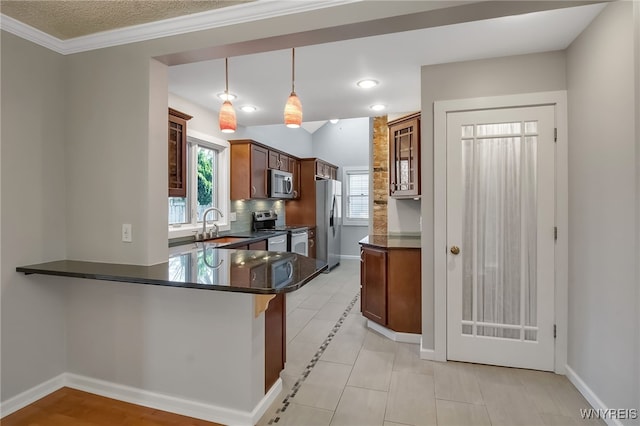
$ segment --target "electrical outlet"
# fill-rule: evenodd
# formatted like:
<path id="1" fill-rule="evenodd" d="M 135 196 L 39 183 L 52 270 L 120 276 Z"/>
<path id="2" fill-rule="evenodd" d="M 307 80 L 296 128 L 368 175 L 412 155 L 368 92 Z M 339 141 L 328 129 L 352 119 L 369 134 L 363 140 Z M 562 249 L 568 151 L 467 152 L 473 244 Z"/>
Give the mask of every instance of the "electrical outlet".
<path id="1" fill-rule="evenodd" d="M 237 217 L 236 212 L 230 212 L 230 221 L 232 221 L 232 222 L 237 220 Z"/>
<path id="2" fill-rule="evenodd" d="M 122 242 L 132 242 L 132 225 L 130 224 L 123 224 L 122 227 Z"/>

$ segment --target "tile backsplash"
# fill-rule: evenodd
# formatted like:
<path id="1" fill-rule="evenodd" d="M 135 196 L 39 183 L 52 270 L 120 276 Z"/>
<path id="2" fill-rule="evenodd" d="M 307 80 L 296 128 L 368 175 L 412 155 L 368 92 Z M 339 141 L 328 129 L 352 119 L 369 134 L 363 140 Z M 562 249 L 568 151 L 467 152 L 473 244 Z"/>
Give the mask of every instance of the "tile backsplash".
<path id="1" fill-rule="evenodd" d="M 231 232 L 243 232 L 252 230 L 252 211 L 273 210 L 277 213 L 278 217 L 276 222 L 276 226 L 285 226 L 285 205 L 283 200 L 238 200 L 236 201 L 231 201 L 230 210 L 236 213 L 236 221 L 231 222 Z"/>

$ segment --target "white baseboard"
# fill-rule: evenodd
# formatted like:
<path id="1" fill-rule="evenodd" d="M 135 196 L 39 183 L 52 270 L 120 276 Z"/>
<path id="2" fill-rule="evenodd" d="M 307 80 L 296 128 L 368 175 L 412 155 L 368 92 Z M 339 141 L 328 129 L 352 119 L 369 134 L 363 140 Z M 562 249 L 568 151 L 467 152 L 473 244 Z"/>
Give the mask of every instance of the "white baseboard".
<path id="1" fill-rule="evenodd" d="M 427 349 L 423 347 L 422 338 L 420 344 L 420 359 L 441 362 L 447 362 L 446 353 L 436 352 L 436 349 Z"/>
<path id="2" fill-rule="evenodd" d="M 400 332 L 393 331 L 370 320 L 367 320 L 367 327 L 392 340 L 397 342 L 408 343 L 420 343 L 421 339 L 421 335 L 417 334 Z"/>
<path id="3" fill-rule="evenodd" d="M 569 365 L 566 365 L 566 376 L 569 380 L 584 397 L 591 405 L 595 410 L 605 410 L 608 408 L 589 386 L 577 374 Z M 607 418 L 603 420 L 610 426 L 623 426 L 619 419 Z"/>
<path id="4" fill-rule="evenodd" d="M 3 417 L 12 413 L 65 386 L 71 388 L 126 402 L 200 419 L 229 425 L 250 426 L 255 425 L 281 392 L 283 385 L 280 378 L 276 382 L 251 412 L 226 408 L 214 405 L 159 393 L 92 378 L 71 373 L 64 373 L 10 399 L 0 405 L 0 411 Z"/>
<path id="5" fill-rule="evenodd" d="M 28 405 L 65 386 L 65 372 L 53 378 L 31 388 L 1 403 L 0 404 L 0 418 L 8 415 Z"/>
<path id="6" fill-rule="evenodd" d="M 342 255 L 341 253 L 340 258 L 343 260 L 360 260 L 360 256 L 358 255 Z"/>
<path id="7" fill-rule="evenodd" d="M 283 389 L 283 382 L 281 378 L 278 379 L 254 409 L 252 412 L 252 425 L 256 425 L 260 419 L 272 404 L 279 396 Z"/>

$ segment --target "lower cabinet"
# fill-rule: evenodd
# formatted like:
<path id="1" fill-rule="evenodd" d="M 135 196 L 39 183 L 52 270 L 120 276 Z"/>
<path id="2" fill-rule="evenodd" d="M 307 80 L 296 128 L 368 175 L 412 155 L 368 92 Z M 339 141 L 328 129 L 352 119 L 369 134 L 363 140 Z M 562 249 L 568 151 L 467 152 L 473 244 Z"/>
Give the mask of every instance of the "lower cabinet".
<path id="1" fill-rule="evenodd" d="M 386 325 L 387 317 L 387 250 L 364 247 L 361 250 L 361 311 L 364 316 L 379 324 Z"/>
<path id="2" fill-rule="evenodd" d="M 421 260 L 420 249 L 374 247 L 362 245 L 361 250 L 361 313 L 367 318 L 394 331 L 421 334 Z"/>
<path id="3" fill-rule="evenodd" d="M 267 250 L 267 240 L 260 240 L 262 241 L 255 242 L 248 245 L 248 249 L 251 250 Z"/>
<path id="4" fill-rule="evenodd" d="M 276 295 L 269 303 L 267 310 L 265 312 L 265 393 L 269 390 L 278 379 L 286 361 L 286 301 L 285 294 L 281 293 Z"/>

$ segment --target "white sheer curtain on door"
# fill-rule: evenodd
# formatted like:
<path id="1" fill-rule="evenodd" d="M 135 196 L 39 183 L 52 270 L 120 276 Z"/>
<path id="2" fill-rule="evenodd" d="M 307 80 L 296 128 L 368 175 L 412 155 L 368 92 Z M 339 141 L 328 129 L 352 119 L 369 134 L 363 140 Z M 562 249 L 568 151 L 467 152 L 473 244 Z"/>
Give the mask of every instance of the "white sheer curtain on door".
<path id="1" fill-rule="evenodd" d="M 526 330 L 527 326 L 536 328 L 536 148 L 537 140 L 535 122 L 506 123 L 462 126 L 463 175 L 464 193 L 463 236 L 463 334 L 469 334 L 523 340 L 536 340 L 536 330 Z"/>

